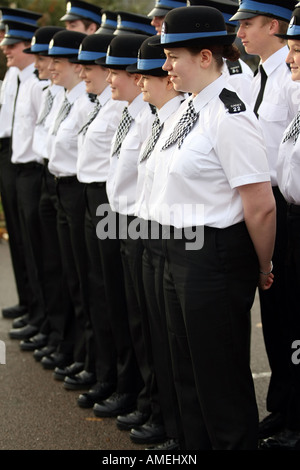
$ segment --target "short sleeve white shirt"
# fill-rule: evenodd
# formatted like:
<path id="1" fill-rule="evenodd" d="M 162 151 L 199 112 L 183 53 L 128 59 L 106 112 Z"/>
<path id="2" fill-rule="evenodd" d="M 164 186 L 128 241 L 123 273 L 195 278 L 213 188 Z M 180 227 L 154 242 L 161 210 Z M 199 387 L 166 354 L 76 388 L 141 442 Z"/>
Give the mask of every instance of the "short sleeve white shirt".
<path id="1" fill-rule="evenodd" d="M 241 99 L 247 103 L 251 103 L 251 85 L 253 77 L 253 73 L 250 67 L 243 61 L 239 60 L 239 67 L 231 67 L 231 71 L 230 73 L 226 62 L 224 59 L 224 63 L 223 67 L 222 72 L 227 82 L 237 93 Z"/>
<path id="2" fill-rule="evenodd" d="M 0 94 L 0 138 L 6 138 L 11 136 L 11 131 L 13 110 L 14 102 L 16 94 L 17 86 L 17 79 L 19 71 L 16 67 L 9 67 L 6 72 L 4 79 L 2 83 Z"/>

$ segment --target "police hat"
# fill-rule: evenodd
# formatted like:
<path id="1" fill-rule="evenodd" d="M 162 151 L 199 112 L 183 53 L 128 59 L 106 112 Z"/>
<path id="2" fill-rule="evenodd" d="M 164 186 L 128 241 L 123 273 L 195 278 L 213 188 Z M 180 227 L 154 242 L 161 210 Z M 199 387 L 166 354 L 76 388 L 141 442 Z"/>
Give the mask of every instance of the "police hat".
<path id="1" fill-rule="evenodd" d="M 178 47 L 220 45 L 231 45 L 234 41 L 237 35 L 227 33 L 226 26 L 223 15 L 220 11 L 212 7 L 194 6 L 182 7 L 171 10 L 166 16 L 163 23 L 159 43 L 154 40 L 150 42 L 154 45 L 158 45 L 165 48 L 169 46 L 172 47 Z"/>
<path id="2" fill-rule="evenodd" d="M 100 25 L 101 23 L 101 8 L 93 4 L 80 0 L 71 0 L 66 3 L 66 14 L 59 19 L 62 21 L 88 20 Z"/>
<path id="3" fill-rule="evenodd" d="M 56 26 L 45 26 L 37 29 L 34 34 L 31 41 L 31 47 L 27 48 L 23 50 L 24 53 L 33 54 L 43 55 L 47 56 L 48 54 L 49 43 L 55 34 L 60 31 L 64 30 L 64 28 Z"/>
<path id="4" fill-rule="evenodd" d="M 164 76 L 168 75 L 168 72 L 163 70 L 162 67 L 165 62 L 166 58 L 162 48 L 153 47 L 149 42 L 153 40 L 159 41 L 159 37 L 157 35 L 156 38 L 149 37 L 142 43 L 138 51 L 137 63 L 129 66 L 126 69 L 128 72 L 154 76 Z"/>
<path id="5" fill-rule="evenodd" d="M 168 12 L 174 8 L 183 7 L 181 6 L 186 6 L 186 1 L 180 0 L 157 0 L 153 9 L 149 12 L 147 16 L 151 18 L 153 18 L 156 16 L 160 17 L 164 17 Z"/>
<path id="6" fill-rule="evenodd" d="M 101 26 L 100 27 L 96 32 L 98 34 L 108 34 L 112 33 L 116 30 L 117 26 L 117 14 L 118 13 L 107 10 L 102 10 L 101 22 Z"/>
<path id="7" fill-rule="evenodd" d="M 150 36 L 155 34 L 156 32 L 155 28 L 151 24 L 151 20 L 148 16 L 127 12 L 119 11 L 117 17 L 117 27 L 113 34 L 118 35 L 131 34 L 133 33 L 146 35 Z"/>
<path id="8" fill-rule="evenodd" d="M 85 65 L 95 65 L 95 61 L 98 59 L 103 58 L 105 59 L 108 47 L 111 41 L 114 37 L 113 33 L 107 34 L 96 34 L 89 35 L 84 38 L 79 48 L 78 57 L 70 60 L 70 62 L 75 63 L 79 63 Z"/>
<path id="9" fill-rule="evenodd" d="M 274 35 L 276 36 L 285 39 L 295 39 L 300 40 L 300 1 L 296 6 L 296 7 L 292 14 L 292 18 L 291 18 L 287 32 L 285 35 L 277 34 Z"/>
<path id="10" fill-rule="evenodd" d="M 43 16 L 43 14 L 28 10 L 16 8 L 2 7 L 0 7 L 0 12 L 1 14 L 0 19 L 2 22 L 11 21 L 15 21 L 23 23 L 31 24 L 32 25 L 36 25 L 38 20 Z"/>
<path id="11" fill-rule="evenodd" d="M 21 42 L 30 42 L 38 26 L 30 24 L 13 21 L 5 21 L 5 35 L 2 41 L 1 40 L 0 46 L 9 45 L 15 44 Z"/>
<path id="12" fill-rule="evenodd" d="M 232 16 L 231 21 L 251 18 L 257 16 L 266 16 L 289 22 L 292 15 L 293 10 L 295 7 L 296 1 L 292 0 L 265 0 L 261 1 L 255 0 L 239 0 L 239 7 L 236 13 Z"/>
<path id="13" fill-rule="evenodd" d="M 234 21 L 230 21 L 230 19 L 234 13 L 235 14 L 237 10 L 238 6 L 238 0 L 217 0 L 219 1 L 211 0 L 188 0 L 187 3 L 188 6 L 208 6 L 213 7 L 219 10 L 223 15 L 226 24 L 230 25 L 234 25 Z"/>
<path id="14" fill-rule="evenodd" d="M 107 52 L 106 58 L 102 58 L 95 61 L 98 64 L 108 68 L 120 70 L 125 70 L 130 65 L 137 64 L 138 51 L 141 45 L 145 39 L 150 37 L 145 35 L 139 34 L 131 34 L 127 33 L 125 41 L 123 36 L 114 36 L 108 47 Z"/>
<path id="15" fill-rule="evenodd" d="M 82 42 L 86 36 L 86 34 L 80 32 L 67 30 L 63 30 L 55 33 L 49 44 L 48 55 L 51 57 L 76 58 L 78 55 L 79 48 Z"/>

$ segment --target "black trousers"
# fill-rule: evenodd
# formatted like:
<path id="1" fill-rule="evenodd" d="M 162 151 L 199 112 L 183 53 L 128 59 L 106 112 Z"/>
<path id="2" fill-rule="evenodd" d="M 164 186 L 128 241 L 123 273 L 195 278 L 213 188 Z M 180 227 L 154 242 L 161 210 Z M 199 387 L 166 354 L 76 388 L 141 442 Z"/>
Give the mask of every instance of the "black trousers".
<path id="1" fill-rule="evenodd" d="M 66 274 L 63 269 L 62 260 L 62 254 L 60 248 L 57 223 L 58 203 L 55 178 L 48 170 L 48 162 L 45 160 L 42 183 L 41 196 L 39 204 L 39 212 L 41 224 L 42 245 L 43 249 L 42 253 L 44 269 L 44 285 L 46 312 L 46 318 L 40 330 L 43 333 L 48 335 L 48 344 L 57 347 L 59 351 L 68 354 L 72 354 L 73 348 L 73 339 L 66 336 L 68 323 L 73 314 L 73 308 L 69 293 Z"/>
<path id="2" fill-rule="evenodd" d="M 267 400 L 266 404 L 268 412 L 280 412 L 285 413 L 287 407 L 291 384 L 290 377 L 290 348 L 287 317 L 289 313 L 288 307 L 287 286 L 285 275 L 286 258 L 287 248 L 287 205 L 278 187 L 273 187 L 273 193 L 276 201 L 277 223 L 277 227 L 274 254 L 273 253 L 274 275 L 274 282 L 271 289 L 259 292 L 263 333 L 265 345 L 271 371 L 271 376 L 267 396 Z"/>
<path id="3" fill-rule="evenodd" d="M 44 280 L 43 273 L 42 241 L 41 234 L 41 227 L 39 215 L 39 203 L 41 194 L 41 190 L 43 171 L 43 165 L 35 162 L 20 164 L 15 164 L 16 168 L 16 191 L 22 238 L 23 245 L 28 278 L 29 306 L 29 314 L 28 323 L 40 328 L 45 318 L 45 303 L 43 285 Z"/>
<path id="4" fill-rule="evenodd" d="M 94 342 L 89 314 L 88 287 L 88 260 L 84 228 L 85 218 L 85 209 L 84 186 L 77 180 L 76 176 L 68 177 L 56 179 L 56 187 L 59 204 L 58 211 L 58 233 L 62 256 L 62 261 L 64 272 L 66 273 L 70 296 L 73 306 L 74 318 L 69 318 L 69 322 L 66 328 L 66 336 L 69 338 L 74 337 L 73 360 L 77 362 L 82 362 L 85 364 L 84 368 L 91 372 L 95 372 L 95 365 Z"/>
<path id="5" fill-rule="evenodd" d="M 165 260 L 164 286 L 168 327 L 175 382 L 187 450 L 249 450 L 257 448 L 258 413 L 253 381 L 249 363 L 249 346 L 248 342 L 250 325 L 248 313 L 253 304 L 258 278 L 258 260 L 244 222 L 222 230 L 204 227 L 204 244 L 201 250 L 186 250 L 187 240 L 182 232 L 180 239 L 173 233 L 163 241 Z"/>
<path id="6" fill-rule="evenodd" d="M 24 253 L 25 251 L 21 234 L 16 188 L 16 167 L 11 161 L 11 151 L 9 138 L 0 139 L 0 185 L 1 199 L 5 217 L 6 227 L 9 237 L 9 245 L 18 299 L 20 305 L 28 307 L 29 298 L 28 297 L 28 280 Z"/>
<path id="7" fill-rule="evenodd" d="M 140 389 L 141 382 L 134 350 L 129 329 L 123 270 L 120 249 L 120 242 L 117 235 L 118 231 L 119 219 L 117 214 L 112 212 L 108 202 L 105 183 L 86 184 L 86 238 L 90 262 L 90 296 L 91 314 L 97 353 L 97 378 L 99 382 L 108 382 L 116 385 L 116 392 L 121 393 L 130 393 L 137 394 Z M 105 233 L 106 221 L 110 219 L 114 221 L 116 230 L 114 234 Z M 103 230 L 100 229 L 103 223 Z"/>
<path id="8" fill-rule="evenodd" d="M 155 374 L 158 390 L 158 396 L 162 414 L 167 437 L 179 440 L 181 444 L 179 448 L 184 449 L 185 447 L 177 397 L 176 393 L 170 349 L 167 328 L 164 296 L 163 285 L 163 277 L 165 260 L 163 254 L 162 247 L 161 230 L 159 230 L 159 238 L 155 239 L 150 236 L 146 237 L 143 241 L 144 247 L 142 263 L 142 270 L 146 301 L 148 308 L 148 315 Z"/>

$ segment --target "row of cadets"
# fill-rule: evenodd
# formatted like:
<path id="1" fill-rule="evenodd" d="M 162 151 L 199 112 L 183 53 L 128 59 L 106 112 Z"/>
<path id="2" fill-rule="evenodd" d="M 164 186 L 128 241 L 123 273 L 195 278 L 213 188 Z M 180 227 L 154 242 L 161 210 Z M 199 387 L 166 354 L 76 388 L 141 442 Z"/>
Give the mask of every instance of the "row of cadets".
<path id="1" fill-rule="evenodd" d="M 16 168 L 11 161 L 11 147 L 10 143 L 12 127 L 12 119 L 14 103 L 17 87 L 18 68 L 14 65 L 12 56 L 7 62 L 8 67 L 2 84 L 0 101 L 1 105 L 0 114 L 0 138 L 1 142 L 0 159 L 0 178 L 1 198 L 6 222 L 6 226 L 9 236 L 9 243 L 13 269 L 18 297 L 18 304 L 14 306 L 3 308 L 2 312 L 3 318 L 14 318 L 28 313 L 29 303 L 27 287 L 28 282 L 26 269 L 25 254 L 21 233 L 16 190 Z M 37 22 L 42 15 L 31 11 L 1 7 L 1 43 L 7 31 L 5 24 L 6 20 L 13 20 L 19 23 L 25 22 L 38 28 Z M 30 33 L 19 31 L 18 38 L 15 34 L 15 44 L 24 40 L 30 40 Z"/>
<path id="2" fill-rule="evenodd" d="M 222 14 L 212 7 L 191 6 L 172 10 L 165 16 L 164 29 L 158 47 L 164 48 L 167 58 L 163 68 L 168 71 L 175 89 L 191 94 L 162 147 L 154 150 L 155 171 L 149 201 L 150 217 L 166 228 L 166 236 L 163 240 L 163 251 L 165 259 L 164 282 L 165 304 L 173 370 L 186 447 L 190 450 L 257 449 L 258 414 L 253 380 L 250 368 L 248 342 L 250 327 L 249 311 L 253 305 L 257 284 L 263 289 L 272 287 L 273 274 L 264 275 L 270 268 L 275 235 L 275 203 L 271 188 L 265 147 L 259 125 L 254 114 L 227 85 L 221 73 L 222 63 L 214 54 L 215 46 L 226 46 L 221 53 L 224 58 L 237 59 L 237 49 L 232 46 L 235 34 L 228 34 Z M 190 250 L 192 233 L 197 246 Z"/>
<path id="3" fill-rule="evenodd" d="M 259 55 L 260 60 L 259 67 L 253 79 L 251 86 L 251 106 L 257 116 L 263 133 L 271 176 L 272 187 L 276 203 L 276 240 L 273 258 L 275 280 L 271 290 L 265 291 L 259 291 L 260 307 L 263 333 L 266 351 L 271 370 L 271 374 L 266 401 L 266 407 L 270 414 L 260 422 L 259 438 L 266 438 L 278 431 L 285 425 L 287 406 L 291 392 L 290 361 L 290 346 L 288 327 L 288 318 L 293 313 L 288 310 L 287 286 L 285 275 L 285 267 L 287 247 L 287 204 L 278 186 L 276 165 L 280 143 L 284 132 L 286 128 L 298 111 L 299 83 L 291 81 L 291 71 L 285 61 L 289 51 L 285 40 L 276 34 L 285 34 L 296 2 L 292 0 L 288 1 L 272 0 L 254 1 L 242 0 L 236 13 L 231 19 L 239 22 L 238 36 L 244 45 L 247 53 Z"/>
<path id="4" fill-rule="evenodd" d="M 18 70 L 18 78 L 17 87 L 14 99 L 14 105 L 12 117 L 11 154 L 11 161 L 15 168 L 16 176 L 14 189 L 17 197 L 17 210 L 20 221 L 20 228 L 24 253 L 27 277 L 28 313 L 27 334 L 32 336 L 37 333 L 45 318 L 45 307 L 43 281 L 43 261 L 40 255 L 42 250 L 40 221 L 39 216 L 39 203 L 43 170 L 42 157 L 36 153 L 33 147 L 33 132 L 39 111 L 44 87 L 48 84 L 47 81 L 40 81 L 35 73 L 33 57 L 23 52 L 24 48 L 29 46 L 32 37 L 38 27 L 36 23 L 32 24 L 6 20 L 6 33 L 1 43 L 4 52 L 7 58 L 8 66 L 16 66 Z M 10 338 L 19 338 L 17 328 L 9 332 Z M 35 14 L 39 18 L 43 15 Z"/>
<path id="5" fill-rule="evenodd" d="M 142 146 L 138 162 L 138 178 L 136 192 L 136 215 L 141 221 L 142 233 L 146 233 L 143 238 L 142 275 L 147 306 L 151 345 L 155 375 L 157 383 L 159 400 L 162 413 L 166 436 L 165 441 L 151 448 L 158 450 L 173 450 L 184 449 L 184 440 L 176 393 L 168 340 L 166 318 L 164 305 L 163 282 L 164 260 L 162 249 L 162 234 L 157 224 L 150 221 L 149 216 L 148 198 L 151 187 L 151 180 L 154 172 L 152 155 L 155 148 L 161 148 L 168 133 L 176 112 L 188 96 L 175 90 L 168 74 L 162 67 L 166 59 L 162 50 L 149 44 L 151 37 L 143 42 L 139 51 L 136 72 L 141 74 L 139 85 L 142 91 L 144 100 L 156 108 L 155 118 L 153 122 L 151 135 Z M 133 439 L 148 423 L 138 428 L 134 427 L 131 432 Z M 121 421 L 122 417 L 117 420 Z"/>

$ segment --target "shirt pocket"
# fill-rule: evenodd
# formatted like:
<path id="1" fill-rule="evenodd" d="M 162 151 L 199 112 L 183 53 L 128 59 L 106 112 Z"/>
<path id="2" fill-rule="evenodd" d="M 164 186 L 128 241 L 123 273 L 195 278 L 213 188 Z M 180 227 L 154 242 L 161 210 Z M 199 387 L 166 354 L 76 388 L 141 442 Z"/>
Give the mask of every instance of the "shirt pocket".
<path id="1" fill-rule="evenodd" d="M 260 117 L 265 120 L 269 122 L 277 122 L 284 121 L 286 122 L 288 118 L 288 107 L 267 102 L 262 102 L 262 103 L 259 108 L 258 112 Z"/>
<path id="2" fill-rule="evenodd" d="M 180 150 L 176 150 L 175 158 L 170 166 L 170 173 L 176 173 L 188 179 L 195 179 L 199 177 L 199 172 L 203 173 L 204 171 L 211 170 L 214 165 L 211 152 L 213 148 L 211 141 L 203 135 L 194 135 L 182 146 Z"/>

